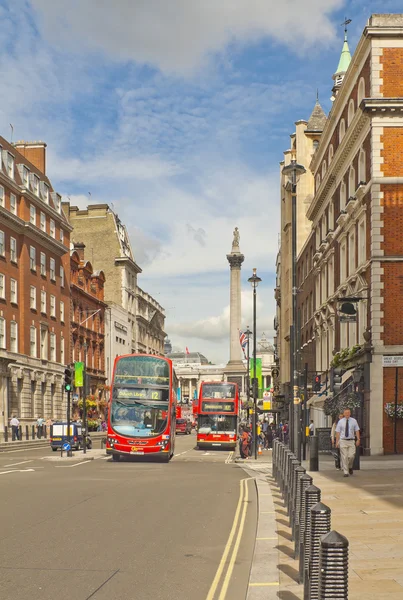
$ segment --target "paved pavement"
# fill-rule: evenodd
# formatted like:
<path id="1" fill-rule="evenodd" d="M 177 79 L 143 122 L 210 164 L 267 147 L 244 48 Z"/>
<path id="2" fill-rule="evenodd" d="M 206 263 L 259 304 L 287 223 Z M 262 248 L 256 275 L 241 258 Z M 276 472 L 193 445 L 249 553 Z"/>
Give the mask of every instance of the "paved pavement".
<path id="1" fill-rule="evenodd" d="M 255 482 L 233 460 L 233 452 L 195 450 L 195 435 L 177 437 L 176 456 L 169 464 L 123 461 L 114 464 L 98 447 L 85 456 L 77 452 L 72 460 L 60 460 L 48 449 L 25 449 L 0 453 L 0 596 L 6 600 L 53 599 L 98 600 L 120 598 L 150 600 L 169 599 L 190 600 L 243 600 L 246 595 L 256 534 L 257 500 Z"/>

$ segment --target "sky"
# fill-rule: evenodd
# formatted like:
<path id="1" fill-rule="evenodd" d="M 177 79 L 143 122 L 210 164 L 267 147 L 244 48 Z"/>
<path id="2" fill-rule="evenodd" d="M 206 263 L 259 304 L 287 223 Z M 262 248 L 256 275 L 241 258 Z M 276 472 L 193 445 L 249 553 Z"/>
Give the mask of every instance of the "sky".
<path id="1" fill-rule="evenodd" d="M 273 338 L 275 266 L 279 234 L 279 164 L 297 120 L 309 118 L 318 93 L 323 109 L 329 112 L 332 79 L 342 48 L 344 18 L 353 19 L 349 29 L 349 42 L 352 53 L 371 14 L 403 11 L 398 0 L 282 0 L 93 0 L 0 0 L 0 65 L 2 76 L 0 91 L 0 134 L 7 139 L 20 140 L 44 140 L 47 144 L 47 173 L 55 189 L 74 205 L 84 208 L 89 203 L 109 203 L 127 227 L 136 261 L 143 270 L 137 282 L 166 309 L 166 331 L 175 349 L 201 352 L 212 362 L 222 363 L 229 360 L 229 267 L 225 255 L 230 252 L 234 227 L 240 228 L 240 248 L 245 257 L 242 272 L 242 329 L 252 325 L 252 290 L 247 281 L 255 267 L 262 281 L 257 291 L 257 334 Z"/>

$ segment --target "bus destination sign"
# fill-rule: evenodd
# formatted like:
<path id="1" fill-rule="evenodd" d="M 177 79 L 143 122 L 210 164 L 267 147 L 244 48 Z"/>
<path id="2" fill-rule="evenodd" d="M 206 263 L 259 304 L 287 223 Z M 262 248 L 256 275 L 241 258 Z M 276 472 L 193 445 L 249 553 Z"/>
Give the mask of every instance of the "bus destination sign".
<path id="1" fill-rule="evenodd" d="M 202 407 L 201 412 L 223 412 L 227 413 L 234 412 L 234 402 L 220 402 L 202 401 Z"/>

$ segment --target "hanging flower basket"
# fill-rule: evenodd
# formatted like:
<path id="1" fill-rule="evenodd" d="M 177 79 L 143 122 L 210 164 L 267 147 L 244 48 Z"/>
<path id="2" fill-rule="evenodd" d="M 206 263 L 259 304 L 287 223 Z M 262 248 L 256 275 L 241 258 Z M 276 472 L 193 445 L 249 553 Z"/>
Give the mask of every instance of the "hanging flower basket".
<path id="1" fill-rule="evenodd" d="M 384 407 L 385 412 L 387 416 L 393 419 L 395 418 L 395 403 L 386 403 Z M 397 404 L 396 411 L 396 417 L 399 419 L 403 419 L 403 404 L 399 403 L 401 404 Z"/>
<path id="2" fill-rule="evenodd" d="M 357 393 L 353 392 L 348 393 L 345 397 L 341 397 L 339 402 L 339 406 L 341 410 L 340 412 L 342 412 L 346 409 L 350 409 L 352 411 L 355 409 L 360 408 L 361 404 L 360 399 Z"/>

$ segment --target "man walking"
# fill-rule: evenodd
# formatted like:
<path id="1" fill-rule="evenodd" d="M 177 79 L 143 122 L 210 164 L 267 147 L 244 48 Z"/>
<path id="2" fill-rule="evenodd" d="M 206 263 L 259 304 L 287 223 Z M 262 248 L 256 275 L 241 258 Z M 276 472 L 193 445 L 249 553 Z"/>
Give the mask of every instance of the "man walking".
<path id="1" fill-rule="evenodd" d="M 351 409 L 344 409 L 344 417 L 340 419 L 336 427 L 336 447 L 340 449 L 341 463 L 345 478 L 353 474 L 353 465 L 356 449 L 360 444 L 360 429 L 356 420 L 351 415 Z"/>
<path id="2" fill-rule="evenodd" d="M 14 441 L 15 439 L 19 440 L 19 421 L 16 416 L 17 415 L 13 415 L 12 419 L 10 420 L 10 424 L 12 428 L 12 440 Z"/>

